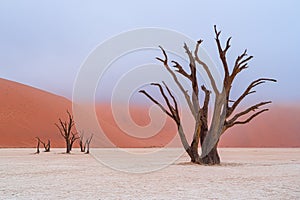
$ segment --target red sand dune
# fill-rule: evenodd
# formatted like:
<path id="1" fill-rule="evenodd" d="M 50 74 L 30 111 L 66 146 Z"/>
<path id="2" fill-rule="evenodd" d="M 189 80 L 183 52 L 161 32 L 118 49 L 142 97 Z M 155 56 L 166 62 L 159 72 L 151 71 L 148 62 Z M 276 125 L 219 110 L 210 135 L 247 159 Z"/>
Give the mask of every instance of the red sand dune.
<path id="1" fill-rule="evenodd" d="M 0 147 L 32 147 L 36 145 L 35 137 L 38 136 L 43 140 L 50 138 L 53 144 L 62 145 L 61 137 L 54 123 L 58 122 L 59 117 L 63 118 L 66 114 L 66 109 L 71 110 L 71 102 L 65 98 L 57 96 L 47 92 L 11 81 L 0 79 L 0 97 L 1 101 L 0 108 Z"/>
<path id="2" fill-rule="evenodd" d="M 54 124 L 58 119 L 66 117 L 66 109 L 71 110 L 71 102 L 67 99 L 47 92 L 11 81 L 0 79 L 0 97 L 1 101 L 0 108 L 0 147 L 34 147 L 36 144 L 35 137 L 38 136 L 42 139 L 51 139 L 52 147 L 61 147 L 64 145 L 63 140 Z M 300 106 L 292 105 L 283 106 L 277 105 L 270 106 L 270 111 L 262 115 L 255 119 L 249 124 L 242 126 L 238 126 L 229 130 L 221 139 L 221 147 L 300 147 Z M 116 146 L 123 147 L 144 147 L 163 146 L 173 138 L 175 131 L 175 125 L 169 118 L 164 128 L 155 136 L 144 139 L 139 139 L 123 133 L 114 121 L 111 111 L 107 105 L 102 104 L 97 107 L 97 112 L 102 129 L 105 131 L 106 135 Z M 145 125 L 149 123 L 149 118 L 147 112 L 147 108 L 135 106 L 130 108 L 130 112 L 135 122 L 141 125 Z M 107 146 L 104 144 L 98 145 L 98 147 Z M 180 147 L 180 141 L 176 142 Z"/>

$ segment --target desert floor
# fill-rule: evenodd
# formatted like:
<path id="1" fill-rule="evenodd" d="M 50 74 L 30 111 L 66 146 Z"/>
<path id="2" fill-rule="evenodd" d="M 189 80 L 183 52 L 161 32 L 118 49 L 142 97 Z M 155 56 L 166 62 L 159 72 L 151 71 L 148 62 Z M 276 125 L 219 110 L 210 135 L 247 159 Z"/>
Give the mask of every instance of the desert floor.
<path id="1" fill-rule="evenodd" d="M 69 155 L 63 153 L 64 149 L 53 149 L 48 153 L 33 154 L 35 149 L 25 148 L 27 149 L 0 149 L 0 199 L 300 199 L 300 148 L 282 149 L 250 149 L 226 148 L 220 149 L 222 164 L 218 166 L 202 166 L 190 164 L 186 153 L 170 165 L 168 157 L 172 157 L 173 153 L 159 153 L 158 149 L 126 149 L 126 153 L 145 155 L 146 159 L 137 159 L 116 154 L 114 149 L 91 149 L 91 154 L 87 155 L 83 154 L 76 149 Z M 151 155 L 154 150 L 161 155 L 160 159 L 155 158 L 157 162 L 153 162 Z M 104 159 L 105 165 L 101 163 Z"/>

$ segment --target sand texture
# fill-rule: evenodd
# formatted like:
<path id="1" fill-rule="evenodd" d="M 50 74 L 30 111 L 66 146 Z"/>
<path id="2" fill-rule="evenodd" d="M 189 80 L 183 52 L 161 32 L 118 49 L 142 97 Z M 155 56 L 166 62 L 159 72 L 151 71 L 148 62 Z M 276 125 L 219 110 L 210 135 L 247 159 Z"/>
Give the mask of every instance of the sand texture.
<path id="1" fill-rule="evenodd" d="M 222 161 L 221 166 L 202 166 L 191 164 L 185 154 L 174 163 L 160 170 L 149 173 L 135 174 L 117 171 L 103 165 L 92 155 L 85 155 L 74 149 L 71 155 L 63 154 L 64 149 L 54 149 L 49 153 L 42 152 L 38 155 L 32 154 L 36 149 L 0 149 L 0 199 L 121 199 L 300 199 L 300 149 L 237 149 L 228 148 L 220 150 Z M 134 166 L 138 170 L 140 165 L 148 165 L 137 160 L 130 160 L 120 157 L 112 156 L 111 160 L 125 166 Z M 151 152 L 153 149 L 126 149 L 130 152 Z M 112 150 L 98 149 L 104 156 L 109 156 Z M 154 164 L 149 161 L 149 165 Z"/>

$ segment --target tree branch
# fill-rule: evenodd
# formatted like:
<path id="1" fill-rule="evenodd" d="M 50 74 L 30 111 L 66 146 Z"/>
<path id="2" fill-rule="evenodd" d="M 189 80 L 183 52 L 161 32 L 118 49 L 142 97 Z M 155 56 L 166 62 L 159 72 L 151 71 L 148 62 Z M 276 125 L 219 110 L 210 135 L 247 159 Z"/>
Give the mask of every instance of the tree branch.
<path id="1" fill-rule="evenodd" d="M 148 93 L 144 90 L 141 90 L 138 92 L 142 93 L 147 97 L 154 103 L 160 107 L 160 109 L 170 117 L 173 119 L 174 119 L 171 113 L 167 111 L 164 107 L 165 106 L 163 106 L 156 100 Z"/>
<path id="2" fill-rule="evenodd" d="M 209 69 L 209 68 L 206 63 L 201 60 L 198 55 L 199 47 L 203 41 L 204 40 L 199 40 L 196 45 L 196 47 L 194 53 L 195 58 L 196 62 L 203 66 L 203 67 L 207 74 L 210 80 L 211 84 L 212 87 L 215 93 L 215 94 L 219 94 L 219 92 L 216 85 L 214 78 L 211 73 Z"/>
<path id="3" fill-rule="evenodd" d="M 247 56 L 247 48 L 241 55 L 237 57 L 235 63 L 234 67 L 230 76 L 230 83 L 231 85 L 233 81 L 235 77 L 235 76 L 243 70 L 248 68 L 248 61 L 249 61 L 254 57 L 252 56 L 248 56 L 247 58 L 243 58 Z"/>
<path id="4" fill-rule="evenodd" d="M 226 54 L 228 50 L 230 47 L 230 43 L 231 37 L 228 38 L 226 44 L 226 46 L 223 51 L 219 38 L 221 31 L 217 31 L 217 29 L 216 25 L 214 25 L 214 29 L 216 37 L 215 39 L 217 44 L 219 55 L 222 62 L 225 76 L 224 79 L 224 87 L 226 87 L 226 81 L 228 80 L 229 76 L 229 70 L 226 58 Z"/>
<path id="5" fill-rule="evenodd" d="M 71 132 L 72 137 L 71 137 L 70 141 L 73 142 L 80 138 L 81 137 L 76 136 L 78 135 L 77 131 L 76 133 Z"/>
<path id="6" fill-rule="evenodd" d="M 264 109 L 260 111 L 255 113 L 245 120 L 243 121 L 235 121 L 234 123 L 226 125 L 226 128 L 229 128 L 235 125 L 240 124 L 244 124 L 248 123 L 254 118 L 260 114 L 264 112 L 270 110 L 268 109 Z"/>
<path id="7" fill-rule="evenodd" d="M 185 42 L 184 44 L 184 49 L 186 50 L 187 56 L 188 54 L 190 64 L 189 65 L 191 73 L 190 78 L 191 83 L 192 81 L 192 87 L 193 91 L 192 98 L 193 105 L 196 113 L 198 113 L 200 109 L 199 100 L 199 96 L 198 98 L 199 92 L 197 77 L 196 64 L 195 59 L 192 54 L 192 52 L 191 52 Z"/>
<path id="8" fill-rule="evenodd" d="M 191 73 L 190 75 L 190 79 L 192 82 L 195 95 L 197 96 L 199 92 L 198 89 L 199 88 L 194 86 L 198 86 L 197 82 L 196 73 L 196 65 L 195 60 L 193 56 L 186 43 L 184 43 L 184 49 L 186 50 L 186 54 L 187 54 L 189 58 L 189 63 L 190 61 L 189 65 Z"/>
<path id="9" fill-rule="evenodd" d="M 231 114 L 232 114 L 237 107 L 246 96 L 250 94 L 255 93 L 255 91 L 251 91 L 252 89 L 258 85 L 266 82 L 267 81 L 278 82 L 274 79 L 266 78 L 260 78 L 256 80 L 255 80 L 249 84 L 249 85 L 246 89 L 241 95 L 233 104 L 230 108 L 229 106 L 226 114 L 227 119 Z"/>
<path id="10" fill-rule="evenodd" d="M 168 107 L 170 112 L 171 112 L 172 116 L 175 117 L 174 112 L 175 109 L 173 108 L 169 101 L 169 100 L 165 94 L 163 89 L 161 85 L 157 83 L 152 83 L 150 84 L 158 87 L 159 87 L 160 92 L 164 99 Z"/>
<path id="11" fill-rule="evenodd" d="M 65 136 L 64 132 L 61 128 L 56 122 L 55 124 L 56 126 L 59 130 L 61 135 L 65 138 Z M 61 122 L 62 125 L 61 119 L 58 120 Z"/>
<path id="12" fill-rule="evenodd" d="M 185 77 L 189 79 L 190 81 L 191 79 L 191 75 L 187 73 L 179 63 L 175 61 L 170 61 L 176 65 L 173 65 L 174 69 L 175 68 L 177 69 L 175 71 L 181 74 Z"/>
<path id="13" fill-rule="evenodd" d="M 171 75 L 173 79 L 179 88 L 180 90 L 183 94 L 190 110 L 195 120 L 197 114 L 193 107 L 193 105 L 190 99 L 190 97 L 188 93 L 184 88 L 180 82 L 179 81 L 176 75 L 171 69 L 168 64 L 168 58 L 164 49 L 160 46 L 160 48 L 162 51 L 165 58 L 164 60 L 160 58 L 157 57 L 156 59 L 164 63 L 164 66 Z"/>
<path id="14" fill-rule="evenodd" d="M 254 111 L 260 107 L 267 104 L 271 103 L 271 101 L 267 101 L 265 102 L 261 102 L 252 106 L 241 112 L 236 114 L 234 117 L 226 122 L 227 126 L 231 127 L 231 126 L 235 124 L 236 120 L 242 116 L 246 115 L 247 114 L 252 111 Z"/>
<path id="15" fill-rule="evenodd" d="M 162 50 L 164 57 L 164 59 L 162 59 L 158 57 L 156 57 L 156 59 L 164 63 L 164 65 L 168 65 L 168 58 L 166 53 L 164 49 L 162 49 L 164 48 L 160 46 L 158 47 Z"/>
<path id="16" fill-rule="evenodd" d="M 208 112 L 208 108 L 210 97 L 210 95 L 211 91 L 210 91 L 203 85 L 202 84 L 201 89 L 204 91 L 205 95 L 203 106 L 202 109 L 207 110 Z"/>
<path id="17" fill-rule="evenodd" d="M 68 131 L 68 133 L 70 133 L 73 126 L 74 126 L 74 122 L 73 117 L 67 109 L 67 113 L 69 118 Z"/>
<path id="18" fill-rule="evenodd" d="M 176 113 L 179 117 L 178 108 L 177 102 L 175 98 L 171 92 L 169 88 L 163 80 L 163 83 L 168 92 L 168 93 L 171 97 L 173 101 L 175 108 Z"/>
<path id="19" fill-rule="evenodd" d="M 153 102 L 159 106 L 163 112 L 164 112 L 175 121 L 176 124 L 178 129 L 178 133 L 180 137 L 182 143 L 186 151 L 187 149 L 187 152 L 190 147 L 186 139 L 186 137 L 183 129 L 181 125 L 177 104 L 176 100 L 169 89 L 165 83 L 164 82 L 165 87 L 166 87 L 168 92 L 173 100 L 175 105 L 175 108 L 172 107 L 169 101 L 166 97 L 160 84 L 151 84 L 158 86 L 160 89 L 162 96 L 164 96 L 164 98 L 170 110 L 174 112 L 171 113 L 169 112 L 156 100 L 144 90 L 140 90 L 139 92 L 144 94 L 145 95 Z"/>

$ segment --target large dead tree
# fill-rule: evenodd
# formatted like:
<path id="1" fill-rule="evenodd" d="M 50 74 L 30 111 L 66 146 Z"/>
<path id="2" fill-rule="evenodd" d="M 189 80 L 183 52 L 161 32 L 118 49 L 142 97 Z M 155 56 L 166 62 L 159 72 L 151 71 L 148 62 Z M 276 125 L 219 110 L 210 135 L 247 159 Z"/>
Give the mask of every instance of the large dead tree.
<path id="1" fill-rule="evenodd" d="M 78 135 L 75 131 L 75 134 L 72 130 L 75 124 L 74 121 L 73 116 L 67 111 L 68 116 L 68 120 L 66 121 L 62 121 L 59 117 L 59 124 L 55 123 L 56 127 L 59 129 L 61 136 L 65 139 L 66 147 L 66 153 L 70 153 L 72 149 L 73 143 L 78 139 L 79 139 Z"/>
<path id="2" fill-rule="evenodd" d="M 199 48 L 203 41 L 199 40 L 196 45 L 195 50 L 191 51 L 185 43 L 184 48 L 189 60 L 189 72 L 179 63 L 173 60 L 171 62 L 175 71 L 170 67 L 168 57 L 165 50 L 160 47 L 165 58 L 155 58 L 162 62 L 164 67 L 170 74 L 184 96 L 188 107 L 193 116 L 195 123 L 193 138 L 191 144 L 187 141 L 185 133 L 182 126 L 182 122 L 179 113 L 177 101 L 168 86 L 163 82 L 162 84 L 156 83 L 150 84 L 158 88 L 164 100 L 164 104 L 158 101 L 145 90 L 139 90 L 153 102 L 160 107 L 161 110 L 174 120 L 177 126 L 179 135 L 184 148 L 190 157 L 193 163 L 213 165 L 221 163 L 217 148 L 219 140 L 222 134 L 229 128 L 239 124 L 245 124 L 249 122 L 257 116 L 269 109 L 262 109 L 256 112 L 261 106 L 271 103 L 271 101 L 266 101 L 255 104 L 240 112 L 235 112 L 239 104 L 250 94 L 255 93 L 253 88 L 268 81 L 276 82 L 276 80 L 267 78 L 260 78 L 251 82 L 242 94 L 235 100 L 230 100 L 230 94 L 233 82 L 237 75 L 243 70 L 248 68 L 248 63 L 254 56 L 247 56 L 247 49 L 237 57 L 231 70 L 230 69 L 226 57 L 227 51 L 229 50 L 231 37 L 227 39 L 225 47 L 223 49 L 219 38 L 221 33 L 214 25 L 216 44 L 224 73 L 223 84 L 223 89 L 219 91 L 215 80 L 208 66 L 198 55 Z M 208 76 L 212 90 L 215 95 L 211 120 L 211 124 L 208 124 L 208 112 L 210 101 L 210 96 L 211 92 L 203 84 L 200 88 L 204 94 L 204 98 L 201 103 L 199 99 L 199 87 L 196 68 L 198 66 L 202 67 Z M 178 75 L 185 77 L 191 83 L 192 92 L 189 93 L 178 79 Z M 201 157 L 198 152 L 199 143 L 201 146 Z M 253 110 L 253 114 L 247 116 Z"/>

